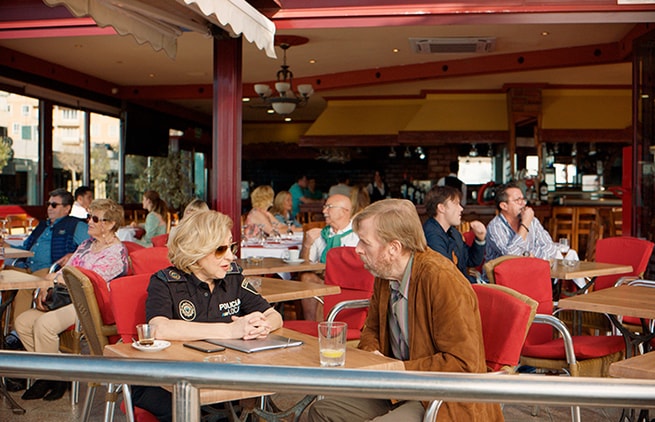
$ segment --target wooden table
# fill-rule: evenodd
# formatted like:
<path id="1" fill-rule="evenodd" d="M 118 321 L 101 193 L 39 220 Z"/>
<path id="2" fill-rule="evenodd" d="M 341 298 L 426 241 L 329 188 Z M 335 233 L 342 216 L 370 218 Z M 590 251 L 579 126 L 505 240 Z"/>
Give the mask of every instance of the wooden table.
<path id="1" fill-rule="evenodd" d="M 237 357 L 242 365 L 251 364 L 302 367 L 320 367 L 317 337 L 311 336 L 288 329 L 282 328 L 274 332 L 277 334 L 301 340 L 305 343 L 298 347 L 272 350 L 248 354 L 228 349 L 220 354 L 225 355 L 228 361 L 235 361 Z M 137 359 L 153 359 L 202 362 L 205 358 L 218 354 L 208 354 L 184 347 L 182 341 L 173 341 L 170 347 L 159 352 L 145 353 L 134 349 L 131 344 L 119 343 L 106 346 L 104 350 L 104 356 Z M 345 368 L 362 368 L 382 370 L 404 370 L 404 363 L 400 361 L 350 347 L 347 347 Z M 200 389 L 200 401 L 201 405 L 261 396 L 274 393 L 268 392 L 255 392 L 209 389 Z"/>
<path id="2" fill-rule="evenodd" d="M 629 316 L 644 319 L 655 319 L 655 288 L 625 285 L 619 287 L 602 289 L 584 294 L 562 299 L 559 301 L 558 308 L 563 309 L 601 313 L 607 313 L 615 327 L 626 337 L 626 346 L 643 344 L 648 342 L 655 337 L 655 333 L 645 333 L 635 334 L 626 329 L 616 316 Z M 630 347 L 626 347 L 628 356 L 631 352 Z"/>
<path id="3" fill-rule="evenodd" d="M 573 266 L 565 266 L 562 262 L 563 260 L 559 259 L 554 261 L 554 263 L 551 268 L 551 278 L 563 280 L 570 280 L 576 278 L 594 277 L 608 275 L 623 274 L 632 272 L 632 266 L 628 265 L 615 264 L 584 261 L 574 261 Z"/>
<path id="4" fill-rule="evenodd" d="M 612 377 L 623 378 L 646 379 L 655 379 L 655 352 L 651 352 L 625 359 L 611 364 L 609 370 L 609 375 Z"/>
<path id="5" fill-rule="evenodd" d="M 623 378 L 644 379 L 651 380 L 655 379 L 655 352 L 651 352 L 636 356 L 627 359 L 612 363 L 609 369 L 609 373 L 610 377 Z M 620 421 L 626 420 L 633 421 L 638 421 L 649 420 L 649 409 L 641 409 L 637 416 L 636 409 L 623 409 Z"/>
<path id="6" fill-rule="evenodd" d="M 43 288 L 46 287 L 52 287 L 53 281 L 42 278 L 29 273 L 8 269 L 0 271 L 0 291 Z"/>
<path id="7" fill-rule="evenodd" d="M 339 294 L 341 290 L 339 286 L 308 282 L 296 281 L 292 281 L 280 279 L 264 277 L 259 277 L 262 282 L 260 294 L 270 303 L 282 302 L 328 295 Z"/>
<path id="8" fill-rule="evenodd" d="M 287 264 L 282 259 L 276 258 L 264 258 L 262 262 L 257 264 L 250 264 L 244 259 L 237 260 L 238 265 L 242 267 L 244 276 L 259 275 L 271 274 L 275 273 L 317 271 L 323 271 L 325 268 L 325 264 L 321 263 L 312 263 L 307 260 L 299 264 Z"/>
<path id="9" fill-rule="evenodd" d="M 5 246 L 4 250 L 5 252 L 5 258 L 7 259 L 11 259 L 26 258 L 34 256 L 33 252 L 26 250 Z"/>

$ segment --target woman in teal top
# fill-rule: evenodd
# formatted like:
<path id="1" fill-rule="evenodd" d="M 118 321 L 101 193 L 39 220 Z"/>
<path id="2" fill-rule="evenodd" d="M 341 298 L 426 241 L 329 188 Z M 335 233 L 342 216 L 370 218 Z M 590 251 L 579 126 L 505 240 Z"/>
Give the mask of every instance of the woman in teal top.
<path id="1" fill-rule="evenodd" d="M 167 227 L 166 218 L 168 214 L 168 210 L 165 201 L 160 198 L 158 192 L 151 190 L 144 192 L 143 198 L 142 207 L 148 211 L 144 225 L 145 233 L 141 239 L 136 241 L 144 246 L 152 246 L 152 237 L 167 233 Z"/>

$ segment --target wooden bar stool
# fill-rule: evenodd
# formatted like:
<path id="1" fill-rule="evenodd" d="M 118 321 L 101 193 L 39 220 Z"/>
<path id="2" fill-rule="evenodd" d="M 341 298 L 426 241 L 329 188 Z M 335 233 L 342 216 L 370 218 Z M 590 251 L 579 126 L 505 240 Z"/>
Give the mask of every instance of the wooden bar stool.
<path id="1" fill-rule="evenodd" d="M 609 227 L 609 231 L 610 237 L 622 236 L 622 208 L 613 208 L 610 210 Z"/>
<path id="2" fill-rule="evenodd" d="M 585 256 L 587 250 L 591 243 L 595 243 L 596 239 L 592 239 L 592 235 L 598 236 L 602 229 L 597 207 L 576 207 L 576 211 L 574 231 L 574 239 L 571 245 L 573 249 L 577 250 L 579 256 L 581 257 Z"/>
<path id="3" fill-rule="evenodd" d="M 551 215 L 551 235 L 554 242 L 558 242 L 560 238 L 568 238 L 570 247 L 577 250 L 577 244 L 574 246 L 575 238 L 575 209 L 572 207 L 553 207 Z"/>

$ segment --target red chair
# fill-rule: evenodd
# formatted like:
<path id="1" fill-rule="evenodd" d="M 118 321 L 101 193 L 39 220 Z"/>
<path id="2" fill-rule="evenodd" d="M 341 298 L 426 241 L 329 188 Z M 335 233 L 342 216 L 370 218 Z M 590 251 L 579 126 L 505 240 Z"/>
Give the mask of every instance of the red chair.
<path id="1" fill-rule="evenodd" d="M 134 274 L 141 274 L 145 273 L 149 274 L 153 274 L 161 269 L 166 268 L 172 265 L 168 257 L 168 247 L 150 247 L 148 248 L 143 248 L 130 253 L 130 258 Z"/>
<path id="2" fill-rule="evenodd" d="M 126 343 L 131 343 L 133 338 L 137 338 L 136 325 L 146 322 L 146 317 L 145 310 L 147 295 L 147 290 L 150 280 L 151 274 L 147 273 L 142 273 L 131 276 L 123 277 L 112 281 L 110 294 L 111 304 L 114 315 L 116 315 L 116 329 L 122 341 Z M 157 422 L 157 418 L 149 412 L 136 406 L 134 409 L 133 420 L 140 422 Z M 129 389 L 126 385 L 123 385 L 123 390 L 124 400 L 120 406 L 121 410 L 128 415 L 128 420 L 131 420 L 129 414 L 132 407 Z"/>
<path id="3" fill-rule="evenodd" d="M 611 237 L 598 240 L 596 244 L 596 261 L 606 263 L 631 265 L 633 269 L 632 273 L 596 277 L 593 282 L 594 289 L 598 290 L 614 286 L 618 279 L 624 276 L 634 276 L 639 278 L 643 277 L 655 244 L 647 240 L 626 236 Z"/>
<path id="4" fill-rule="evenodd" d="M 372 295 L 374 276 L 366 270 L 354 247 L 337 247 L 329 250 L 326 257 L 325 284 L 341 286 L 341 294 L 324 296 L 324 318 L 329 321 L 334 320 L 342 321 L 348 324 L 347 340 L 355 340 L 359 339 L 367 314 L 368 301 Z M 285 327 L 314 336 L 318 336 L 318 321 L 293 320 L 284 322 Z"/>
<path id="5" fill-rule="evenodd" d="M 93 271 L 77 267 L 67 266 L 62 269 L 62 275 L 67 287 L 78 318 L 79 323 L 85 336 L 90 353 L 95 356 L 102 356 L 104 347 L 108 344 L 115 343 L 118 339 L 112 311 L 109 302 L 109 293 L 105 280 L 99 275 Z M 83 410 L 83 420 L 88 420 L 97 385 L 97 383 L 89 383 Z M 74 386 L 76 392 L 78 386 Z"/>
<path id="6" fill-rule="evenodd" d="M 565 325 L 552 316 L 553 311 L 552 292 L 549 262 L 538 258 L 522 257 L 503 261 L 493 268 L 496 284 L 511 288 L 530 297 L 538 302 L 536 322 L 542 322 L 548 325 L 533 325 L 528 333 L 522 352 L 521 364 L 554 370 L 567 370 L 571 376 L 608 376 L 609 365 L 623 357 L 625 350 L 625 343 L 622 336 L 571 336 Z M 562 337 L 553 339 L 553 328 L 557 329 Z"/>
<path id="7" fill-rule="evenodd" d="M 514 367 L 519 363 L 522 348 L 529 328 L 535 316 L 538 304 L 532 299 L 509 288 L 491 284 L 473 284 L 472 286 L 477 296 L 480 315 L 487 368 L 492 372 L 514 373 Z M 424 422 L 435 421 L 441 400 L 431 401 L 423 418 Z"/>
<path id="8" fill-rule="evenodd" d="M 155 236 L 151 239 L 151 243 L 152 243 L 154 247 L 166 247 L 168 242 L 169 235 L 170 234 L 166 233 L 161 235 Z"/>
<path id="9" fill-rule="evenodd" d="M 134 251 L 146 248 L 144 246 L 138 243 L 130 241 L 124 241 L 122 242 L 128 250 L 128 254 L 130 254 Z"/>

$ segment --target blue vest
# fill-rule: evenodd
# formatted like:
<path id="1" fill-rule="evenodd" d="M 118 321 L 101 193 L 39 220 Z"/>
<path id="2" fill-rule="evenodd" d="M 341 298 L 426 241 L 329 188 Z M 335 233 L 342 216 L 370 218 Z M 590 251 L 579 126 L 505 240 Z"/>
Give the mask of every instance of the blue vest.
<path id="1" fill-rule="evenodd" d="M 55 225 L 54 224 L 51 245 L 51 258 L 53 263 L 67 254 L 75 251 L 78 245 L 75 244 L 74 239 L 75 230 L 77 226 L 83 220 L 73 217 L 67 216 L 59 220 Z M 33 245 L 47 227 L 48 220 L 42 220 L 37 226 L 27 240 L 25 246 L 26 250 L 30 250 Z"/>

